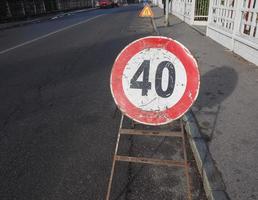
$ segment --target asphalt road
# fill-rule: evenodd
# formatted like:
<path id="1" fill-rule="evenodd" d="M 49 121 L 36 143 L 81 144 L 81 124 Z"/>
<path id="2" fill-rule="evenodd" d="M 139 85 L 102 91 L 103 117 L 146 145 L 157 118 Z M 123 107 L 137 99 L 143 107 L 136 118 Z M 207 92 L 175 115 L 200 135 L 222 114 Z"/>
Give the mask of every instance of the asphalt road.
<path id="1" fill-rule="evenodd" d="M 150 19 L 138 17 L 140 5 L 130 5 L 130 6 L 111 9 L 105 9 L 69 14 L 62 17 L 38 23 L 0 31 L 0 196 L 1 200 L 91 200 L 103 200 L 107 191 L 107 187 L 119 124 L 120 114 L 114 115 L 115 107 L 110 91 L 109 80 L 111 69 L 114 61 L 119 52 L 129 43 L 141 37 L 149 35 L 155 35 Z M 186 199 L 186 187 L 183 169 L 121 163 L 117 165 L 111 198 L 116 200 L 163 199 Z M 180 141 L 164 137 L 152 138 L 129 138 L 123 138 L 119 154 L 126 155 L 170 159 L 182 159 L 183 154 Z M 192 182 L 193 199 L 205 199 L 200 179 L 193 159 L 189 151 Z"/>
<path id="2" fill-rule="evenodd" d="M 129 12 L 134 10 L 137 8 L 134 6 L 130 6 L 125 8 L 101 9 L 83 12 L 73 13 L 73 12 L 65 14 L 61 17 L 53 17 L 52 19 L 43 21 L 39 23 L 33 23 L 29 26 L 24 26 L 11 29 L 7 29 L 0 32 L 0 54 L 2 54 L 9 50 L 28 42 L 32 40 L 37 40 L 37 39 L 53 33 L 54 32 L 58 32 L 76 25 L 82 23 L 86 23 L 99 17 L 104 17 L 101 19 L 106 19 L 104 15 L 117 14 L 121 12 Z"/>
<path id="3" fill-rule="evenodd" d="M 118 53 L 130 42 L 138 38 L 152 33 L 152 28 L 142 26 L 142 23 L 138 23 L 138 5 L 128 6 L 128 7 L 98 10 L 79 13 L 39 23 L 6 30 L 0 32 L 0 101 L 0 200 L 22 199 L 26 200 L 49 199 L 103 199 L 106 192 L 108 179 L 110 173 L 111 161 L 119 124 L 119 117 L 112 118 L 115 108 L 109 87 L 109 76 L 113 62 Z"/>

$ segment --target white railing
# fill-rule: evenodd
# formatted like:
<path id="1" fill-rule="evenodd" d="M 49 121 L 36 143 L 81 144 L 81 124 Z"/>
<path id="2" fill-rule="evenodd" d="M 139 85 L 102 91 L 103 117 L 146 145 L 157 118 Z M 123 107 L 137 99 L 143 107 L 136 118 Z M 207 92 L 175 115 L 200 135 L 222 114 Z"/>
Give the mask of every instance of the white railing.
<path id="1" fill-rule="evenodd" d="M 179 18 L 186 22 L 190 24 L 193 24 L 193 19 L 194 19 L 192 15 L 194 13 L 194 9 L 193 2 L 194 1 L 196 0 L 173 0 L 171 3 L 170 10 L 170 12 Z"/>
<path id="2" fill-rule="evenodd" d="M 258 4 L 258 0 L 210 0 L 209 15 L 207 30 L 207 35 L 221 44 L 250 61 L 258 65 Z"/>
<path id="3" fill-rule="evenodd" d="M 211 24 L 215 27 L 222 29 L 232 34 L 235 21 L 236 11 L 236 5 L 234 0 L 223 0 L 225 1 L 217 0 L 213 0 L 210 6 L 209 24 Z"/>
<path id="4" fill-rule="evenodd" d="M 245 36 L 250 40 L 256 40 L 254 41 L 258 42 L 258 19 L 258 4 L 257 0 L 248 0 L 250 1 L 245 0 L 243 3 L 241 7 L 241 15 L 240 30 L 240 34 L 244 35 Z"/>
<path id="5" fill-rule="evenodd" d="M 193 25 L 205 25 L 207 24 L 208 12 L 208 1 L 210 0 L 171 0 L 169 8 L 170 12 L 187 23 Z M 162 0 L 158 0 L 160 1 L 157 3 L 160 7 L 163 7 L 162 2 Z M 200 2 L 204 2 L 204 5 L 203 3 L 200 7 Z"/>

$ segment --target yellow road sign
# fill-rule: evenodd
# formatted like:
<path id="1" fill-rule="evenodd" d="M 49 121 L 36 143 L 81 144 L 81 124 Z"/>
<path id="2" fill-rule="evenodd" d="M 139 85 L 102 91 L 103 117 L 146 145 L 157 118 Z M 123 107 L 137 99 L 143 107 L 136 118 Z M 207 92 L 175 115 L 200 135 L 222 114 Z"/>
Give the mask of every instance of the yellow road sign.
<path id="1" fill-rule="evenodd" d="M 142 17 L 154 17 L 154 15 L 149 5 L 148 5 L 144 6 L 144 7 L 140 13 L 139 16 Z"/>

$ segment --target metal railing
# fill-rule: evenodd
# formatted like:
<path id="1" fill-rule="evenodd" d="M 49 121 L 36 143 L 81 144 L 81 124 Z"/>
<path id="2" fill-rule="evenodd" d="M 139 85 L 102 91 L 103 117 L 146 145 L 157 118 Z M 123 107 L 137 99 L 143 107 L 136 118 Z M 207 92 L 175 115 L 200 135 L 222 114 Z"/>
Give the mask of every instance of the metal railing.
<path id="1" fill-rule="evenodd" d="M 241 15 L 240 30 L 239 30 L 242 35 L 246 36 L 250 39 L 255 39 L 258 41 L 258 19 L 258 1 L 256 0 L 244 0 L 242 5 L 241 8 Z"/>
<path id="2" fill-rule="evenodd" d="M 233 29 L 235 24 L 236 8 L 236 4 L 231 0 L 226 0 L 220 1 L 214 0 L 216 1 L 212 1 L 210 19 L 210 23 L 214 25 L 218 28 L 220 28 L 231 33 L 233 32 Z"/>
<path id="3" fill-rule="evenodd" d="M 257 31 L 258 27 L 258 0 L 237 0 L 239 1 L 228 0 L 218 1 L 214 0 L 211 6 L 210 23 L 216 27 L 224 30 L 231 34 L 236 34 L 242 36 L 246 39 L 258 41 L 258 35 Z"/>
<path id="4" fill-rule="evenodd" d="M 208 19 L 209 2 L 209 1 L 210 0 L 196 0 L 195 5 L 195 11 L 194 20 L 201 21 L 207 21 Z"/>
<path id="5" fill-rule="evenodd" d="M 258 61 L 258 35 L 257 31 L 258 27 L 258 0 L 211 0 L 211 3 L 209 11 L 209 15 L 207 31 L 207 35 L 219 43 L 228 48 L 237 54 L 254 63 L 257 65 Z"/>

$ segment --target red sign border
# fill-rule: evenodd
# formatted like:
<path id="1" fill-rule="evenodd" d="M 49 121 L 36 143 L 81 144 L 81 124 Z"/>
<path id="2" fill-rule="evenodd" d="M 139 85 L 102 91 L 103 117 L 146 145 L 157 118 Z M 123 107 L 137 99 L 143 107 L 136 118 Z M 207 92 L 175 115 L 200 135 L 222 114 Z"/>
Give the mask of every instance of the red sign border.
<path id="1" fill-rule="evenodd" d="M 131 43 L 124 48 L 117 57 L 114 63 L 111 74 L 110 81 L 110 86 L 113 97 L 117 106 L 121 111 L 124 114 L 135 121 L 143 124 L 152 125 L 159 125 L 166 124 L 179 118 L 190 108 L 196 99 L 198 95 L 200 84 L 200 77 L 197 62 L 188 50 L 180 43 L 170 38 L 158 36 L 149 36 L 147 37 L 141 38 Z M 175 105 L 171 107 L 166 110 L 158 112 L 141 110 L 141 109 L 136 107 L 129 101 L 124 92 L 122 84 L 122 77 L 124 69 L 129 60 L 136 54 L 146 48 L 162 48 L 174 54 L 181 62 L 185 68 L 187 79 L 187 83 L 185 91 L 182 97 Z"/>

